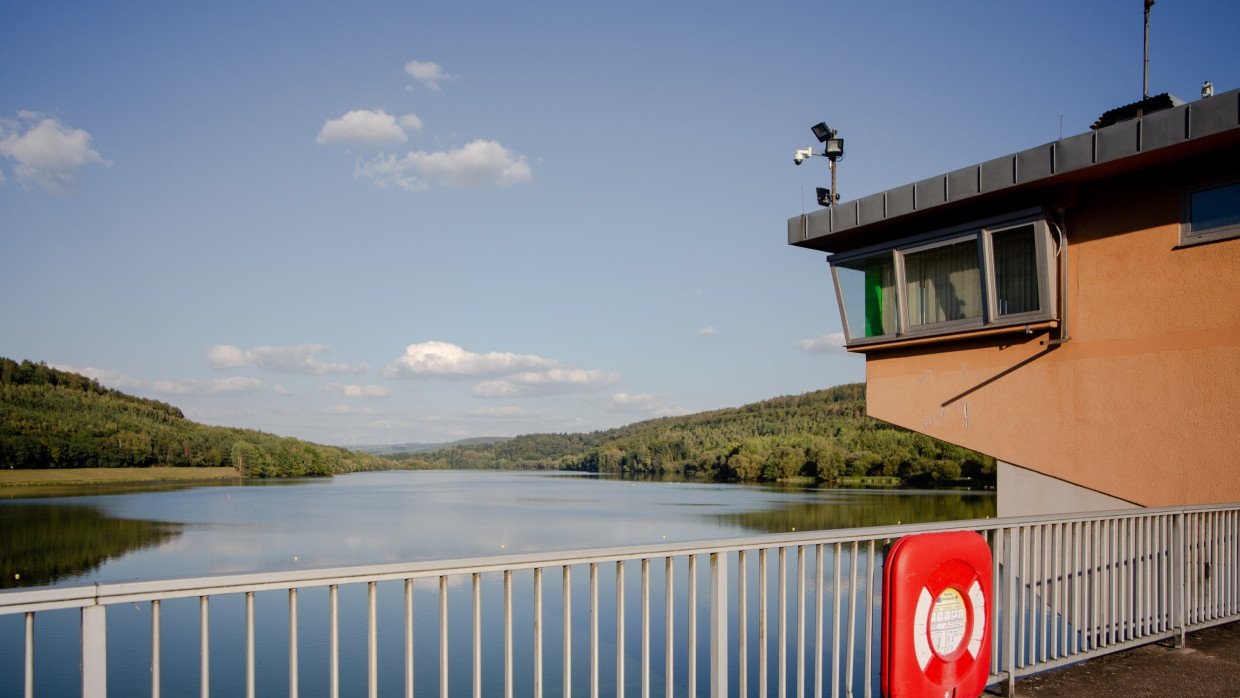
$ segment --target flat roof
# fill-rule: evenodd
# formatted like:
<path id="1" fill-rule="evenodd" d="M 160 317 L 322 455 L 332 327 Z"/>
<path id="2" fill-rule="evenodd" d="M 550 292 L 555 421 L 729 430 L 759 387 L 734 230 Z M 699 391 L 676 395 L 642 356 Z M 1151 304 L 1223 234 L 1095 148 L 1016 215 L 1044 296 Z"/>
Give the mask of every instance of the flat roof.
<path id="1" fill-rule="evenodd" d="M 1045 203 L 1039 195 L 1059 185 L 1095 181 L 1240 144 L 1240 88 L 995 159 L 788 219 L 788 244 L 828 252 L 843 252 L 881 242 L 913 226 L 939 227 Z"/>

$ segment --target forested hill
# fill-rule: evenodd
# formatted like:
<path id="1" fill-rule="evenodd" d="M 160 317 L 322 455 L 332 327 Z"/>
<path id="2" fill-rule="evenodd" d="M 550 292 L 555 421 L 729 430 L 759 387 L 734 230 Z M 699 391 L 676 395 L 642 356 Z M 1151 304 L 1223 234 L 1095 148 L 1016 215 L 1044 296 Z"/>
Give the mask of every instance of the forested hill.
<path id="1" fill-rule="evenodd" d="M 386 458 L 249 430 L 201 425 L 186 419 L 177 407 L 158 401 L 138 398 L 107 388 L 91 379 L 36 363 L 0 358 L 0 468 L 41 468 L 195 466 L 233 467 L 246 477 L 301 476 L 396 468 L 461 468 L 554 469 L 645 475 L 675 474 L 719 481 L 809 480 L 831 484 L 868 477 L 917 485 L 945 482 L 983 486 L 994 483 L 994 459 L 867 417 L 864 384 L 853 384 L 801 395 L 776 398 L 741 407 L 645 421 L 606 431 L 569 434 L 532 434 L 492 443 L 461 444 L 435 452 L 389 454 Z"/>
<path id="2" fill-rule="evenodd" d="M 106 388 L 92 379 L 28 361 L 19 363 L 0 357 L 0 468 L 48 468 L 190 466 L 234 467 L 247 477 L 328 475 L 345 472 L 401 467 L 389 461 L 375 456 L 249 430 L 201 425 L 186 419 L 180 409 L 159 401 L 138 398 Z"/>
<path id="3" fill-rule="evenodd" d="M 637 474 L 680 474 L 722 481 L 764 481 L 807 479 L 831 484 L 852 478 L 883 477 L 914 485 L 946 480 L 980 487 L 994 483 L 994 459 L 865 416 L 865 384 L 852 384 L 801 395 L 776 398 L 740 407 L 640 422 L 620 428 L 589 433 L 523 435 L 502 443 L 458 446 L 433 453 L 397 454 L 391 457 L 409 461 L 417 467 L 556 469 Z"/>

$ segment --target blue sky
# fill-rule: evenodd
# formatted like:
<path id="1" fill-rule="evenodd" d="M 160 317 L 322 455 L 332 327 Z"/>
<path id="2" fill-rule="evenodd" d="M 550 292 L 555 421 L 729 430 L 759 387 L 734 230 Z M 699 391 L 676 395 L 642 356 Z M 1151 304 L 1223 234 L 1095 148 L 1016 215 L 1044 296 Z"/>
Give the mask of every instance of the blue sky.
<path id="1" fill-rule="evenodd" d="M 794 150 L 816 144 L 808 127 L 824 119 L 847 140 L 838 183 L 846 200 L 1084 132 L 1103 111 L 1141 98 L 1142 2 L 893 2 L 167 3 L 8 1 L 0 12 L 0 356 L 41 361 L 97 377 L 108 386 L 179 405 L 192 419 L 345 445 L 600 429 L 654 417 L 727 407 L 864 379 L 864 360 L 840 350 L 839 319 L 823 255 L 786 246 L 786 219 L 817 207 L 813 192 L 829 180 L 824 160 L 792 164 Z M 1206 79 L 1220 92 L 1240 87 L 1240 2 L 1160 2 L 1151 11 L 1150 89 L 1195 101 Z"/>

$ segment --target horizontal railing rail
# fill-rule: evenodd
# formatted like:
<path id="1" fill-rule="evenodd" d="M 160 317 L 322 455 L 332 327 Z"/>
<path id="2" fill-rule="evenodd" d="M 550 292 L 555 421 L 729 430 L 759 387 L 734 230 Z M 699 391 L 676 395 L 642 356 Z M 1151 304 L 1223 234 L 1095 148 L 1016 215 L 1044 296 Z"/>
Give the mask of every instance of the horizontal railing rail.
<path id="1" fill-rule="evenodd" d="M 1153 641 L 1182 638 L 1189 630 L 1240 619 L 1240 505 L 1114 511 L 1070 516 L 993 519 L 770 535 L 736 539 L 415 563 L 45 588 L 0 592 L 0 648 L 21 648 L 0 656 L 1 694 L 35 695 L 44 684 L 80 680 L 82 696 L 182 693 L 248 695 L 345 693 L 471 695 L 648 695 L 659 687 L 665 695 L 876 696 L 884 550 L 897 537 L 926 532 L 968 530 L 984 535 L 994 555 L 990 681 L 1011 695 L 1018 677 Z M 69 680 L 65 666 L 81 666 Z M 558 581 L 560 594 L 543 594 Z"/>

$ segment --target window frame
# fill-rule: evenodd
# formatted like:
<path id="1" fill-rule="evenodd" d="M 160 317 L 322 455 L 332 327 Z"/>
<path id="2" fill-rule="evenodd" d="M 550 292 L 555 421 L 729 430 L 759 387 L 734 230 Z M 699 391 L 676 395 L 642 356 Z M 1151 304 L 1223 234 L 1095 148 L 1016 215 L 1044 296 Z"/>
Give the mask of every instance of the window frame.
<path id="1" fill-rule="evenodd" d="M 1240 237 L 1240 222 L 1215 227 L 1196 232 L 1192 231 L 1192 199 L 1194 195 L 1212 190 L 1236 186 L 1240 186 L 1240 179 L 1230 179 L 1226 180 L 1217 180 L 1185 189 L 1182 196 L 1181 203 L 1180 246 L 1189 246 Z"/>
<path id="2" fill-rule="evenodd" d="M 1050 228 L 1041 209 L 1032 209 L 1003 216 L 932 231 L 883 244 L 870 246 L 828 256 L 847 347 L 852 348 L 928 337 L 962 335 L 977 331 L 1022 326 L 1058 319 L 1056 266 L 1052 260 L 1060 251 L 1054 249 Z M 915 325 L 910 324 L 905 255 L 968 241 L 976 241 L 982 312 L 975 317 Z M 893 332 L 869 337 L 854 337 L 849 324 L 847 305 L 837 269 L 841 264 L 889 254 L 893 265 L 895 300 Z M 1036 265 L 1038 310 L 1002 315 L 998 314 L 993 239 L 994 234 L 1033 225 Z"/>

